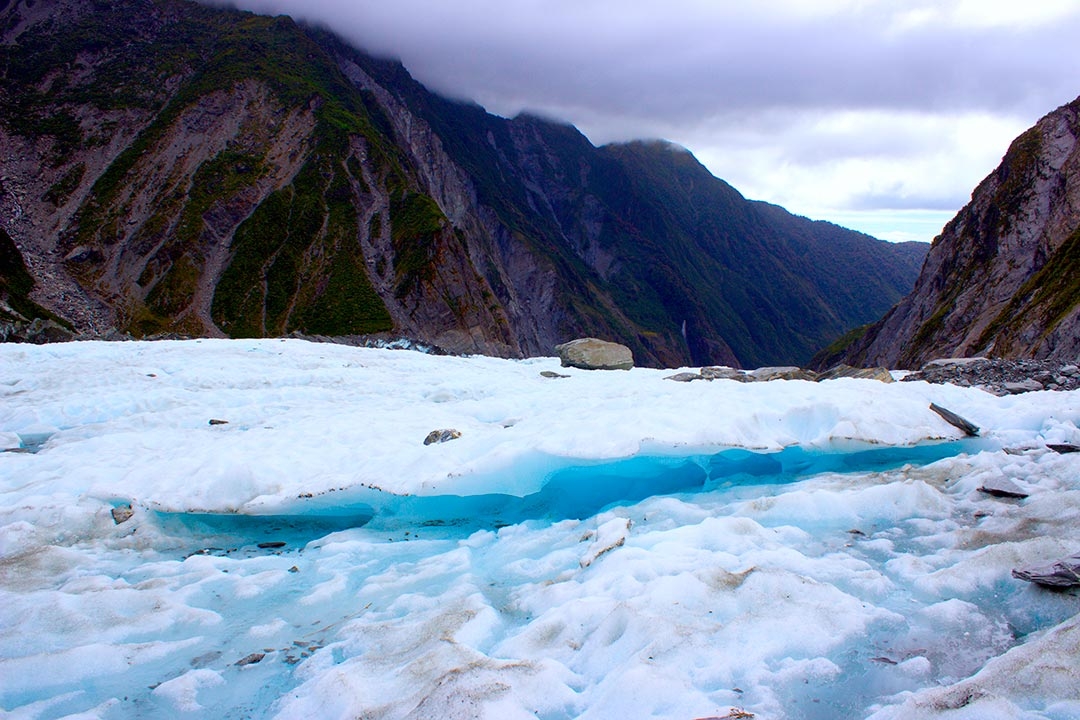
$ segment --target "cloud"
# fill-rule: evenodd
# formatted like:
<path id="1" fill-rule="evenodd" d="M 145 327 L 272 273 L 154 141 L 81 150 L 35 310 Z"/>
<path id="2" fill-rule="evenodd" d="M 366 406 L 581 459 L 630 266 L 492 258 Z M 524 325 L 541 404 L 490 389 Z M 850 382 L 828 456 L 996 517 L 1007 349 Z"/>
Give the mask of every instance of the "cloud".
<path id="1" fill-rule="evenodd" d="M 747 123 L 736 127 L 720 122 L 699 124 L 680 138 L 717 175 L 724 178 L 748 197 L 776 202 L 799 214 L 839 222 L 841 212 L 910 209 L 957 212 L 969 199 L 971 190 L 997 165 L 1012 139 L 1028 125 L 1024 120 L 973 112 L 950 116 L 922 112 L 848 111 L 808 110 L 799 114 L 771 113 L 761 124 Z"/>
<path id="2" fill-rule="evenodd" d="M 1047 112 L 1080 94 L 1080 57 L 1075 39 L 1080 36 L 1080 4 L 1066 0 L 1019 4 L 1012 0 L 832 0 L 810 3 L 794 0 L 722 1 L 680 0 L 658 3 L 635 0 L 460 0 L 456 3 L 432 3 L 427 0 L 238 0 L 239 7 L 265 13 L 282 13 L 327 26 L 365 50 L 400 58 L 418 80 L 441 93 L 478 102 L 492 111 L 509 117 L 527 109 L 575 123 L 596 143 L 659 136 L 687 146 L 713 170 L 750 196 L 824 210 L 863 207 L 872 201 L 894 206 L 921 197 L 936 207 L 967 196 L 976 181 L 992 169 L 1013 136 Z M 968 136 L 993 144 L 973 150 Z M 734 169 L 724 158 L 737 158 L 742 170 Z"/>
<path id="3" fill-rule="evenodd" d="M 693 116 L 701 112 L 737 112 L 766 107 L 858 107 L 939 109 L 975 105 L 1014 110 L 1032 104 L 1047 110 L 1047 97 L 1075 91 L 1067 68 L 1078 69 L 1074 40 L 1080 30 L 1080 9 L 1035 26 L 956 24 L 965 18 L 980 17 L 961 2 L 911 4 L 832 2 L 821 5 L 775 0 L 746 3 L 675 0 L 664 4 L 607 0 L 528 0 L 516 2 L 399 0 L 393 3 L 340 0 L 239 0 L 240 7 L 271 13 L 283 12 L 326 25 L 370 51 L 401 57 L 416 77 L 439 90 L 486 101 L 494 110 L 511 114 L 531 106 L 555 105 L 660 118 Z M 921 6 L 939 20 L 911 28 L 911 14 Z M 989 3 L 1004 20 L 1009 4 Z"/>
<path id="4" fill-rule="evenodd" d="M 855 211 L 900 210 L 935 211 L 953 212 L 960 206 L 966 202 L 966 198 L 957 197 L 911 194 L 905 193 L 900 185 L 896 183 L 894 192 L 876 191 L 854 194 L 846 204 L 849 209 Z"/>
<path id="5" fill-rule="evenodd" d="M 961 28 L 1008 28 L 1044 26 L 1072 16 L 1076 10 L 1074 0 L 1042 0 L 1036 3 L 1019 3 L 1014 0 L 961 0 L 950 3 L 920 3 L 913 8 L 897 11 L 896 29 L 917 30 L 938 25 L 943 25 Z"/>

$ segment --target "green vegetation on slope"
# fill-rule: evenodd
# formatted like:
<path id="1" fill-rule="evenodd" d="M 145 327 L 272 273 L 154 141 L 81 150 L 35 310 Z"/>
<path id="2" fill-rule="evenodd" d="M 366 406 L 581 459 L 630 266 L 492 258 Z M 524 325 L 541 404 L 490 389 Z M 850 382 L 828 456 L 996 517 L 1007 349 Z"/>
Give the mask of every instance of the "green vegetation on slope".
<path id="1" fill-rule="evenodd" d="M 229 148 L 201 164 L 190 179 L 175 174 L 157 191 L 143 187 L 144 164 L 158 159 L 182 115 L 214 93 L 231 92 L 240 82 L 255 81 L 281 109 L 308 110 L 315 116 L 316 130 L 299 150 L 307 157 L 297 175 L 270 196 L 241 224 L 231 245 L 234 254 L 213 300 L 212 316 L 230 324 L 229 333 L 245 335 L 275 334 L 292 330 L 336 334 L 386 330 L 392 326 L 388 312 L 370 283 L 360 250 L 354 194 L 371 192 L 349 147 L 355 138 L 363 138 L 368 164 L 406 186 L 398 149 L 384 132 L 389 124 L 371 95 L 355 90 L 325 50 L 291 19 L 214 9 L 181 0 L 133 0 L 123 3 L 97 3 L 40 23 L 0 50 L 0 91 L 20 102 L 0 116 L 11 131 L 31 137 L 51 136 L 57 157 L 97 142 L 75 120 L 77 108 L 93 107 L 96 112 L 124 111 L 142 127 L 94 183 L 63 243 L 85 249 L 70 266 L 86 283 L 96 283 L 111 252 L 142 271 L 137 284 L 147 292 L 143 302 L 136 290 L 121 303 L 126 329 L 140 335 L 177 329 L 177 317 L 188 313 L 205 269 L 205 218 L 271 173 L 258 143 Z M 55 205 L 61 205 L 82 180 L 86 167 L 76 163 L 44 196 Z M 129 218 L 149 192 L 155 192 L 151 216 L 129 237 Z"/>
<path id="2" fill-rule="evenodd" d="M 625 226 L 635 227 L 641 237 L 617 241 L 630 278 L 619 277 L 621 283 L 652 286 L 672 324 L 687 320 L 687 339 L 695 358 L 705 363 L 709 358 L 708 338 L 723 338 L 742 365 L 805 364 L 815 349 L 856 326 L 876 320 L 910 288 L 918 271 L 911 260 L 899 258 L 890 245 L 829 224 L 798 218 L 776 206 L 746 201 L 736 190 L 713 176 L 687 150 L 657 142 L 611 146 L 600 149 L 615 159 L 632 182 L 629 193 L 602 176 L 610 186 L 609 203 Z"/>
<path id="3" fill-rule="evenodd" d="M 1014 140 L 997 171 L 1000 184 L 994 196 L 994 207 L 998 214 L 996 233 L 990 233 L 994 236 L 1008 232 L 1017 215 L 1029 201 L 1031 194 L 1035 189 L 1034 179 L 1038 172 L 1043 143 L 1042 134 L 1038 128 L 1033 127 Z M 991 244 L 987 243 L 986 254 L 991 255 L 996 252 L 997 242 Z"/>
<path id="4" fill-rule="evenodd" d="M 287 17 L 271 18 L 240 13 L 217 13 L 204 17 L 204 12 L 195 12 L 194 19 L 178 18 L 161 35 L 175 43 L 162 49 L 157 63 L 171 67 L 192 67 L 178 91 L 93 185 L 91 196 L 81 209 L 77 240 L 83 244 L 96 237 L 107 243 L 116 239 L 116 219 L 128 211 L 117 196 L 130 182 L 137 161 L 155 147 L 183 111 L 213 92 L 230 89 L 248 78 L 266 84 L 283 107 L 312 107 L 318 120 L 320 135 L 331 135 L 331 142 L 339 145 L 342 136 L 355 133 L 368 139 L 377 153 L 387 153 L 388 142 L 375 130 L 361 96 L 352 88 L 328 56 Z"/>
<path id="5" fill-rule="evenodd" d="M 30 320 L 37 318 L 52 319 L 71 330 L 71 324 L 30 300 L 29 295 L 34 288 L 35 282 L 29 271 L 19 250 L 14 241 L 4 229 L 0 227 L 0 299 L 15 313 L 25 319 Z M 14 321 L 20 318 L 10 314 L 0 307 L 0 321 Z"/>
<path id="6" fill-rule="evenodd" d="M 86 167 L 85 163 L 79 162 L 72 166 L 58 181 L 51 185 L 42 198 L 56 206 L 62 205 L 81 182 L 86 171 Z"/>
<path id="7" fill-rule="evenodd" d="M 832 367 L 843 361 L 848 350 L 865 337 L 872 325 L 868 324 L 852 329 L 815 354 L 808 365 L 811 369 L 824 370 Z"/>
<path id="8" fill-rule="evenodd" d="M 421 193 L 402 191 L 400 198 L 392 198 L 390 208 L 391 238 L 395 251 L 394 266 L 396 282 L 395 293 L 399 299 L 409 294 L 419 282 L 430 280 L 434 270 L 435 235 L 445 226 L 446 218 L 434 200 Z"/>
<path id="9" fill-rule="evenodd" d="M 1036 322 L 1043 328 L 1042 338 L 1055 329 L 1080 303 L 1080 228 L 1077 228 L 1047 260 L 1043 266 L 1024 283 L 1006 306 L 985 329 L 976 345 L 979 349 L 994 341 L 994 354 L 1006 354 L 1012 350 L 1020 327 Z"/>
<path id="10" fill-rule="evenodd" d="M 296 330 L 307 333 L 337 335 L 377 332 L 392 329 L 391 317 L 369 281 L 357 242 L 359 228 L 345 166 L 329 153 L 314 153 L 289 185 L 271 194 L 237 230 L 232 243 L 232 260 L 220 279 L 213 299 L 212 318 L 231 337 L 253 337 L 284 334 Z"/>

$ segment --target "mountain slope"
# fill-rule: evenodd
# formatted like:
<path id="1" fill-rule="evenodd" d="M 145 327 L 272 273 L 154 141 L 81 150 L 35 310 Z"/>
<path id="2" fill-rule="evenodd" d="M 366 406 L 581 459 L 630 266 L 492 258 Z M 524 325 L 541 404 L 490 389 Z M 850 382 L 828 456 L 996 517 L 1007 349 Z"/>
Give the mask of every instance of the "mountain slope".
<path id="1" fill-rule="evenodd" d="M 652 142 L 596 148 L 574 128 L 526 116 L 510 120 L 429 93 L 397 63 L 370 58 L 323 31 L 299 26 L 291 20 L 209 8 L 178 0 L 39 0 L 0 7 L 0 141 L 3 145 L 3 223 L 34 279 L 33 299 L 93 334 L 116 328 L 140 336 L 172 331 L 188 335 L 273 336 L 295 332 L 329 335 L 399 332 L 458 351 L 517 356 L 548 353 L 554 343 L 579 335 L 599 335 L 626 342 L 644 365 L 802 363 L 825 340 L 882 313 L 912 285 L 919 259 L 906 250 L 746 199 L 707 172 L 689 153 Z"/>
<path id="2" fill-rule="evenodd" d="M 1074 360 L 1080 356 L 1080 98 L 1047 115 L 1013 142 L 999 166 L 973 192 L 972 199 L 945 228 L 933 244 L 913 292 L 838 356 L 852 364 L 878 364 L 912 369 L 936 357 L 987 355 L 996 357 Z"/>
<path id="3" fill-rule="evenodd" d="M 438 135 L 448 156 L 475 180 L 478 197 L 508 226 L 546 241 L 540 248 L 572 266 L 585 262 L 594 286 L 605 289 L 623 313 L 645 331 L 636 338 L 652 354 L 685 342 L 684 352 L 663 362 L 756 364 L 805 361 L 817 346 L 812 338 L 830 337 L 830 328 L 846 328 L 872 320 L 902 296 L 921 264 L 926 245 L 896 246 L 828 224 L 796 217 L 775 206 L 748 202 L 726 183 L 715 178 L 685 150 L 657 142 L 594 147 L 575 128 L 524 115 L 509 121 L 486 114 L 480 107 L 433 96 L 407 76 L 399 64 L 353 55 L 352 60 L 367 82 L 389 87 L 408 112 L 393 117 L 417 117 Z"/>

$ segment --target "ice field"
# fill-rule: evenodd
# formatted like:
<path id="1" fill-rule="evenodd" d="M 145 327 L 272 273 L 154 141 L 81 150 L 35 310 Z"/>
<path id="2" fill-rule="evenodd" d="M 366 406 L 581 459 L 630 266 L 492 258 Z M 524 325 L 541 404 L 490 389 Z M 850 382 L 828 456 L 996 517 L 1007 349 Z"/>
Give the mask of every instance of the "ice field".
<path id="1" fill-rule="evenodd" d="M 1080 393 L 1039 392 L 999 398 L 974 388 L 865 380 L 676 383 L 663 379 L 674 370 L 588 371 L 560 368 L 557 359 L 458 358 L 284 340 L 0 345 L 0 718 L 670 718 L 909 719 L 1080 718 L 1080 593 L 1051 591 L 1011 578 L 1012 568 L 1048 563 L 1080 551 L 1080 454 L 1052 453 L 1046 443 L 1080 443 Z M 928 409 L 933 401 L 982 426 L 982 437 L 969 439 Z M 1030 493 L 1026 499 L 997 499 L 977 490 L 985 482 L 1004 477 Z M 429 431 L 453 428 L 461 438 L 425 446 Z M 117 524 L 113 511 L 128 505 L 134 514 Z"/>

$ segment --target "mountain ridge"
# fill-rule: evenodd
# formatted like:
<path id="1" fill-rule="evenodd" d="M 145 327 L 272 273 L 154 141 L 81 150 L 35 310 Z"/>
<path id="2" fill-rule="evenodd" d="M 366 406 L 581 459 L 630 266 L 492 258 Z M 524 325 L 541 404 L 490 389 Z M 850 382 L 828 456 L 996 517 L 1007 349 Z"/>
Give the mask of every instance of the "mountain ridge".
<path id="1" fill-rule="evenodd" d="M 912 255 L 875 239 L 749 201 L 709 172 L 688 152 L 649 142 L 595 147 L 574 127 L 524 114 L 509 120 L 428 92 L 397 62 L 370 57 L 319 27 L 173 0 L 8 2 L 0 12 L 3 43 L 0 124 L 5 204 L 19 203 L 19 213 L 6 213 L 5 227 L 38 283 L 32 297 L 89 332 L 244 336 L 395 332 L 456 351 L 511 356 L 547 354 L 555 343 L 578 335 L 600 335 L 629 344 L 643 365 L 800 363 L 829 338 L 884 311 L 909 288 L 918 269 Z M 830 273 L 807 261 L 821 255 Z"/>
<path id="2" fill-rule="evenodd" d="M 934 358 L 979 356 L 1074 361 L 1080 356 L 1080 102 L 1079 98 L 1047 114 L 1013 141 L 998 167 L 975 188 L 970 201 L 945 227 L 930 248 L 925 265 L 911 293 L 881 319 L 817 357 L 819 367 L 839 360 L 852 364 L 882 364 L 890 367 L 915 368 Z"/>

